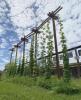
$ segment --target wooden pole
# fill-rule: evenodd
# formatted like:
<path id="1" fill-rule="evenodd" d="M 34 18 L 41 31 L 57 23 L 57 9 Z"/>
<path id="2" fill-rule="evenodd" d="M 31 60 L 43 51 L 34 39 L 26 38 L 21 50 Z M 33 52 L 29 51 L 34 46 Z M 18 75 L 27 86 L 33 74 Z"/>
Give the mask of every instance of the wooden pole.
<path id="1" fill-rule="evenodd" d="M 25 63 L 25 39 L 24 37 L 23 46 L 23 67 Z"/>
<path id="2" fill-rule="evenodd" d="M 12 61 L 12 57 L 14 49 L 13 47 L 11 50 L 10 48 L 11 53 L 10 58 L 10 65 Z"/>
<path id="3" fill-rule="evenodd" d="M 10 62 L 11 65 L 12 59 L 13 51 L 11 51 Z"/>
<path id="4" fill-rule="evenodd" d="M 33 31 L 32 32 L 36 33 L 35 34 L 35 59 L 36 61 L 35 62 L 37 67 L 37 34 L 41 32 L 37 30 L 39 29 L 36 28 L 31 30 Z"/>
<path id="5" fill-rule="evenodd" d="M 17 62 L 17 56 L 18 48 L 16 48 L 16 52 L 15 61 L 15 65 Z"/>
<path id="6" fill-rule="evenodd" d="M 48 16 L 51 17 L 53 26 L 54 41 L 55 48 L 56 58 L 56 65 L 58 78 L 60 78 L 60 72 L 59 59 L 58 51 L 57 40 L 56 32 L 55 21 L 56 20 L 59 18 L 52 13 L 54 12 L 49 12 Z"/>
<path id="7" fill-rule="evenodd" d="M 55 48 L 56 58 L 56 66 L 58 75 L 58 79 L 60 77 L 60 73 L 59 60 L 58 49 L 57 42 L 56 31 L 55 22 L 55 21 L 52 17 L 53 27 L 54 39 Z"/>
<path id="8" fill-rule="evenodd" d="M 36 66 L 37 64 L 37 32 L 35 35 L 35 54 Z"/>
<path id="9" fill-rule="evenodd" d="M 21 39 L 23 42 L 23 53 L 22 66 L 21 71 L 21 75 L 23 75 L 25 63 L 25 43 L 29 41 L 28 40 L 25 36 L 22 38 Z"/>
<path id="10" fill-rule="evenodd" d="M 14 46 L 16 50 L 15 61 L 15 65 L 17 62 L 17 58 L 18 52 L 18 48 L 20 48 L 20 46 L 16 45 L 14 45 Z"/>

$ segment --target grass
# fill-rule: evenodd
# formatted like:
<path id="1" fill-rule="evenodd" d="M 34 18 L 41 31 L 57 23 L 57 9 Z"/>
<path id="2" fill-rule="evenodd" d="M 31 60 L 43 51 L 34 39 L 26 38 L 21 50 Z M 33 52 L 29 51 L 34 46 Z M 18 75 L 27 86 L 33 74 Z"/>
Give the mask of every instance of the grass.
<path id="1" fill-rule="evenodd" d="M 58 83 L 62 80 L 59 81 L 57 78 L 53 77 L 51 80 L 51 85 L 55 86 L 52 88 L 54 89 L 49 89 L 51 90 L 43 88 L 38 85 L 40 79 L 37 79 L 37 81 L 33 79 L 26 77 L 17 77 L 15 78 L 5 79 L 1 81 L 0 82 L 0 100 L 81 100 L 81 93 L 77 93 L 73 95 L 59 94 L 56 92 L 55 93 L 55 88 L 60 84 Z M 81 88 L 81 79 L 72 79 L 72 84 L 77 85 L 75 86 Z"/>

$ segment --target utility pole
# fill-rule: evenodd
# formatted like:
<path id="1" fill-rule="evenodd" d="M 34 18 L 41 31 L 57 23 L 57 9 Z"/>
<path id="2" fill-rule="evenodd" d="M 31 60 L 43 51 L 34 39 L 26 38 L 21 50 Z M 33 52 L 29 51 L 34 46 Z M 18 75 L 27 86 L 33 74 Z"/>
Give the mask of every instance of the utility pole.
<path id="1" fill-rule="evenodd" d="M 56 33 L 55 20 L 59 19 L 58 18 L 53 12 L 49 12 L 48 16 L 52 19 L 53 27 L 54 40 L 55 49 L 56 57 L 56 66 L 57 70 L 58 78 L 60 78 L 60 72 L 59 59 L 58 51 L 57 40 Z"/>

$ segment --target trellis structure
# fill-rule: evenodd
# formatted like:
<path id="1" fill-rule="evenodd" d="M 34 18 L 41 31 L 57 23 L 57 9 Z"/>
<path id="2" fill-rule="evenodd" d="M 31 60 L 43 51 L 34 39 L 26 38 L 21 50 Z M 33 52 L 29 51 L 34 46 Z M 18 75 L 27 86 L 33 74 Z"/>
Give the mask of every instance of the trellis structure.
<path id="1" fill-rule="evenodd" d="M 37 48 L 36 48 L 36 45 L 37 45 L 37 34 L 39 34 L 41 32 L 38 30 L 41 29 L 44 24 L 46 24 L 48 21 L 52 19 L 52 23 L 53 23 L 54 45 L 55 45 L 55 53 L 56 53 L 56 68 L 57 68 L 57 75 L 58 75 L 58 77 L 60 77 L 60 68 L 59 68 L 58 46 L 57 46 L 56 27 L 55 27 L 55 20 L 58 20 L 58 16 L 55 15 L 63 8 L 60 6 L 56 10 L 48 13 L 48 18 L 43 21 L 41 25 L 35 28 L 32 29 L 32 32 L 22 38 L 21 38 L 21 41 L 19 43 L 17 43 L 17 46 L 19 47 L 23 41 L 23 62 L 22 62 L 23 64 L 22 65 L 24 65 L 25 62 L 24 62 L 24 58 L 25 58 L 25 42 L 27 42 L 28 43 L 28 39 L 33 35 L 35 35 L 35 59 L 37 61 L 37 55 L 36 54 L 37 54 Z M 11 59 L 12 59 L 12 52 L 14 51 L 12 50 L 11 54 L 10 63 L 11 63 Z M 17 54 L 16 54 L 16 57 L 17 57 Z M 23 71 L 23 69 L 22 70 Z M 15 46 L 16 47 L 16 46 Z M 16 49 L 17 50 L 17 49 Z M 17 51 L 16 51 L 17 52 Z M 23 66 L 24 67 L 24 66 Z"/>

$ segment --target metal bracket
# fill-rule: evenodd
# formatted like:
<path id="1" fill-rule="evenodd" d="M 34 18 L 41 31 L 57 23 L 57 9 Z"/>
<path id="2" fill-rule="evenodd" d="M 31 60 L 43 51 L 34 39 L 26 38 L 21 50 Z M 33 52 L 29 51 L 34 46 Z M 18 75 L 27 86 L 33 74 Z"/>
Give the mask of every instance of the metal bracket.
<path id="1" fill-rule="evenodd" d="M 33 27 L 32 32 L 36 33 L 40 33 L 40 31 L 36 28 L 38 27 L 34 28 Z"/>
<path id="2" fill-rule="evenodd" d="M 48 13 L 48 15 L 49 17 L 54 19 L 57 20 L 58 20 L 58 16 L 57 16 L 52 12 L 54 11 Z"/>
<path id="3" fill-rule="evenodd" d="M 25 41 L 28 42 L 28 40 L 25 36 L 21 38 L 21 41 Z"/>
<path id="4" fill-rule="evenodd" d="M 17 44 L 18 45 L 14 45 L 15 48 L 19 48 L 21 47 Z"/>

